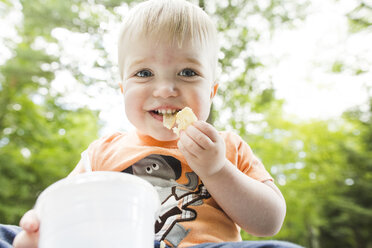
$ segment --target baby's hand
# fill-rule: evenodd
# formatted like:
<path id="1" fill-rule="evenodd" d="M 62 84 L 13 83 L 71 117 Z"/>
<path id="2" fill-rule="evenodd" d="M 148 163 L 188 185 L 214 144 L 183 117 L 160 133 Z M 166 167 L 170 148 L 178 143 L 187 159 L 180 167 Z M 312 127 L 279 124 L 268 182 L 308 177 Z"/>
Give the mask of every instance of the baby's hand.
<path id="1" fill-rule="evenodd" d="M 35 211 L 36 210 L 31 210 L 27 212 L 26 212 L 24 216 L 22 218 L 20 222 L 20 226 L 24 229 L 15 237 L 13 244 L 13 247 L 18 248 L 37 248 L 38 246 L 39 234 L 39 227 L 40 223 Z"/>
<path id="2" fill-rule="evenodd" d="M 190 167 L 202 178 L 211 176 L 219 172 L 225 165 L 227 160 L 225 154 L 226 150 L 224 140 L 213 126 L 203 121 L 196 121 L 185 130 L 181 132 L 178 144 L 179 149 L 185 157 Z"/>

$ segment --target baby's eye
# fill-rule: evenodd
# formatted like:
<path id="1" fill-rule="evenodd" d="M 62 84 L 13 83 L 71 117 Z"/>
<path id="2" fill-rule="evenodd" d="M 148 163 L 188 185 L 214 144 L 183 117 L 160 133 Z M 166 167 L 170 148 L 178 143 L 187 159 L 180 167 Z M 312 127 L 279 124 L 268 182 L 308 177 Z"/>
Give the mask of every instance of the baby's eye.
<path id="1" fill-rule="evenodd" d="M 149 77 L 153 76 L 152 72 L 148 70 L 142 70 L 138 72 L 135 74 L 135 76 L 140 77 Z"/>
<path id="2" fill-rule="evenodd" d="M 194 70 L 190 69 L 186 68 L 188 69 L 184 69 L 178 74 L 181 76 L 188 77 L 192 77 L 197 75 L 197 74 Z"/>

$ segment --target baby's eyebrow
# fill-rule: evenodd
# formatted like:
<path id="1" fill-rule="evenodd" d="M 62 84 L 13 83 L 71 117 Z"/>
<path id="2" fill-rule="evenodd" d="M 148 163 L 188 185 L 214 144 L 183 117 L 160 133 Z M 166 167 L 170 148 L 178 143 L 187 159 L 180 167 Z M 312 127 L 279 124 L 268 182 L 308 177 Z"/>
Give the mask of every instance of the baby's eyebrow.
<path id="1" fill-rule="evenodd" d="M 189 58 L 185 58 L 185 60 L 186 62 L 196 64 L 196 65 L 201 67 L 203 65 L 199 62 L 200 61 L 196 59 L 191 57 L 187 57 Z"/>
<path id="2" fill-rule="evenodd" d="M 131 62 L 129 65 L 131 67 L 136 66 L 145 62 L 146 62 L 147 59 L 145 58 L 138 58 L 140 59 L 135 59 L 132 61 Z"/>

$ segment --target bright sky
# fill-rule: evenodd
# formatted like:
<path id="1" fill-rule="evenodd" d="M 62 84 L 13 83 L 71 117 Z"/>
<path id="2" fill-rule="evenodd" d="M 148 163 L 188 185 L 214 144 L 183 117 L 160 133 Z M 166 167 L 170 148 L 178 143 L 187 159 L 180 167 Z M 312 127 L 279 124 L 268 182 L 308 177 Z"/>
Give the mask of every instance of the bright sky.
<path id="1" fill-rule="evenodd" d="M 278 97 L 285 99 L 285 111 L 301 119 L 338 117 L 345 109 L 365 103 L 367 99 L 366 86 L 372 87 L 372 73 L 370 69 L 372 65 L 372 34 L 371 30 L 349 35 L 348 30 L 348 24 L 345 14 L 355 7 L 356 0 L 340 0 L 336 2 L 329 0 L 311 0 L 310 13 L 304 22 L 297 24 L 295 29 L 287 30 L 277 30 L 272 39 L 257 45 L 255 52 L 264 61 L 266 68 L 259 77 L 266 78 L 271 76 Z M 107 86 L 106 82 L 116 80 L 118 76 L 106 75 L 103 70 L 91 70 L 93 62 L 99 55 L 92 52 L 92 44 L 88 36 L 83 34 L 73 34 L 66 30 L 57 28 L 51 34 L 63 43 L 63 52 L 59 51 L 58 47 L 48 45 L 41 39 L 34 43 L 35 48 L 47 47 L 47 52 L 53 54 L 60 54 L 61 60 L 67 62 L 78 61 L 84 73 L 94 77 L 99 82 L 97 86 L 86 89 L 77 87 L 77 83 L 68 71 L 58 71 L 56 80 L 52 82 L 53 92 L 68 93 L 63 102 L 68 103 L 72 106 L 82 102 L 92 108 L 101 110 L 100 118 L 106 123 L 101 133 L 103 134 L 117 130 L 130 129 L 129 121 L 124 117 L 123 102 L 119 91 Z M 13 25 L 22 20 L 22 15 L 18 12 L 4 13 L 0 2 L 0 59 L 0 64 L 4 63 L 13 53 L 3 44 L 4 38 L 19 39 Z M 116 61 L 117 22 L 106 23 L 107 30 L 112 29 L 104 38 L 104 46 L 109 53 L 112 60 Z M 345 62 L 345 70 L 338 74 L 331 72 L 332 64 L 336 61 Z M 361 68 L 368 72 L 356 76 L 351 73 L 354 68 Z M 123 7 L 117 11 L 125 12 L 127 8 Z M 35 102 L 43 100 L 35 97 Z M 39 93 L 45 95 L 45 89 Z M 93 100 L 87 96 L 93 96 Z"/>
<path id="2" fill-rule="evenodd" d="M 344 14 L 353 9 L 356 1 L 348 0 L 342 0 L 335 4 L 330 1 L 318 0 L 312 0 L 310 12 L 304 23 L 294 30 L 282 32 L 277 34 L 271 44 L 271 52 L 280 61 L 270 70 L 273 76 L 274 86 L 277 90 L 277 95 L 285 99 L 287 103 L 285 108 L 287 112 L 295 114 L 302 118 L 326 118 L 338 116 L 345 110 L 353 106 L 365 103 L 367 98 L 366 86 L 372 87 L 372 51 L 371 47 L 372 41 L 372 32 L 363 32 L 351 35 L 348 34 L 348 21 Z M 337 74 L 330 72 L 334 61 L 341 61 L 345 63 L 345 70 L 341 73 Z M 369 72 L 356 76 L 352 74 L 352 69 L 360 68 Z"/>

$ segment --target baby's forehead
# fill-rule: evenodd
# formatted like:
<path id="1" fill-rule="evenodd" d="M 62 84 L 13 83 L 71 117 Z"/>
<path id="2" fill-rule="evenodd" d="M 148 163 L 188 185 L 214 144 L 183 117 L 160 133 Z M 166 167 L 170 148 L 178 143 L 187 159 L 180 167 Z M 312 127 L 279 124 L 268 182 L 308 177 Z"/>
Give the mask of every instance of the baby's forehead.
<path id="1" fill-rule="evenodd" d="M 167 54 L 172 55 L 176 51 L 178 55 L 179 53 L 187 57 L 193 57 L 193 54 L 198 53 L 202 53 L 205 51 L 211 52 L 214 47 L 213 45 L 207 41 L 202 42 L 198 39 L 194 39 L 193 37 L 185 37 L 181 40 L 176 37 L 172 37 L 160 34 L 154 35 L 143 34 L 139 33 L 140 34 L 133 35 L 129 38 L 121 40 L 123 50 L 119 52 L 125 56 L 128 52 L 132 54 L 135 53 L 141 54 L 142 53 L 149 53 L 149 51 L 160 51 Z"/>
<path id="2" fill-rule="evenodd" d="M 123 21 L 122 30 L 122 35 L 126 36 L 127 35 L 131 36 L 141 34 L 149 35 L 154 37 L 158 36 L 162 38 L 175 40 L 177 43 L 181 43 L 187 37 L 191 37 L 200 41 L 207 40 L 209 35 L 214 40 L 217 31 L 214 24 L 210 18 L 201 8 L 194 4 L 181 0 L 149 0 L 141 3 L 134 7 L 126 16 Z"/>
<path id="3" fill-rule="evenodd" d="M 219 49 L 217 35 L 217 31 L 213 23 L 206 13 L 198 7 L 186 1 L 166 0 L 151 0 L 139 4 L 131 10 L 123 21 L 123 23 L 119 39 L 118 50 L 118 58 L 119 70 L 122 70 L 127 54 L 131 46 L 138 48 L 135 44 L 143 39 L 151 42 L 155 44 L 164 43 L 184 49 L 192 50 L 196 48 L 206 50 L 211 63 L 215 68 L 217 64 L 217 55 Z M 120 71 L 121 78 L 123 75 L 123 71 Z M 187 43 L 192 44 L 186 48 Z"/>
<path id="4" fill-rule="evenodd" d="M 138 29 L 139 30 L 134 30 L 127 35 L 123 36 L 119 42 L 129 44 L 135 44 L 142 41 L 147 41 L 156 46 L 165 44 L 169 47 L 173 49 L 198 49 L 201 47 L 206 48 L 211 47 L 215 47 L 216 41 L 206 37 L 201 37 L 197 35 L 190 33 L 171 33 L 166 30 L 160 30 L 157 32 L 146 32 L 146 30 L 142 30 Z"/>
<path id="5" fill-rule="evenodd" d="M 166 40 L 138 39 L 139 40 L 134 40 L 125 46 L 124 46 L 126 50 L 122 51 L 123 55 L 123 59 L 128 62 L 129 59 L 131 64 L 142 64 L 146 62 L 155 62 L 163 64 L 176 63 L 186 63 L 200 65 L 206 62 L 208 63 L 214 58 L 210 56 L 210 52 L 207 47 L 202 47 L 199 43 L 194 43 L 190 40 L 185 40 L 182 44 L 178 44 L 174 42 L 170 42 Z"/>

